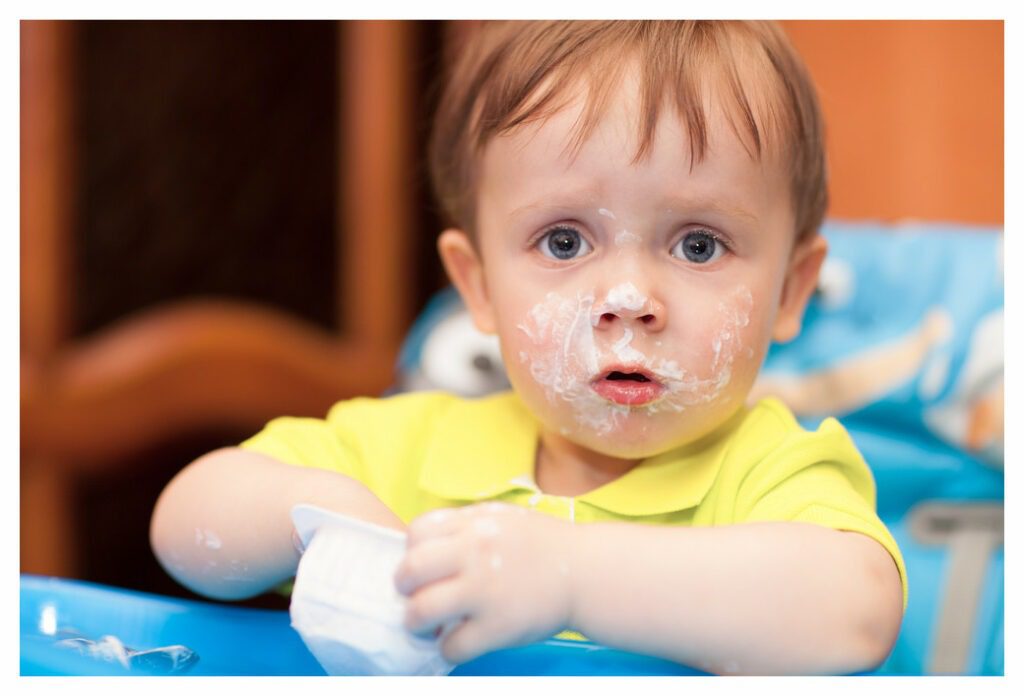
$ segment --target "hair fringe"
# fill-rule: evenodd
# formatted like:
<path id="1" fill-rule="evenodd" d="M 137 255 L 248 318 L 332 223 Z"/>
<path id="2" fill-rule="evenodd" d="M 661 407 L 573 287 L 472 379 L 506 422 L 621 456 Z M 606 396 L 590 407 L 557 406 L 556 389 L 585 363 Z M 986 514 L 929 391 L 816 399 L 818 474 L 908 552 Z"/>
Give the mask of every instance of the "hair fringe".
<path id="1" fill-rule="evenodd" d="M 823 130 L 819 104 L 808 73 L 779 26 L 769 22 L 708 21 L 514 21 L 488 23 L 476 33 L 457 59 L 438 104 L 429 146 L 429 167 L 432 187 L 450 223 L 473 233 L 475 228 L 475 181 L 480 158 L 489 140 L 549 117 L 563 109 L 582 87 L 586 102 L 563 154 L 575 157 L 594 130 L 623 77 L 625 68 L 639 62 L 641 101 L 637 124 L 638 144 L 634 164 L 650 155 L 666 102 L 672 106 L 689 134 L 691 168 L 705 157 L 708 145 L 709 124 L 705 101 L 717 96 L 732 130 L 752 159 L 761 159 L 770 149 L 787 159 L 798 237 L 810 235 L 820 227 L 828 201 Z"/>

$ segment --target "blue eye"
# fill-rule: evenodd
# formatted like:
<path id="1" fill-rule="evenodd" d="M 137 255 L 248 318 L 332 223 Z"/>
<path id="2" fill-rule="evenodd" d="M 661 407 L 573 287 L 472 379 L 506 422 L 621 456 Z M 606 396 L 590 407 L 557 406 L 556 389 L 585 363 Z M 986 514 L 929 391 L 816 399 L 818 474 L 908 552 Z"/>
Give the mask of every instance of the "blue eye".
<path id="1" fill-rule="evenodd" d="M 542 253 L 549 258 L 560 260 L 570 260 L 589 253 L 592 249 L 590 245 L 580 234 L 576 229 L 566 226 L 558 226 L 546 232 L 539 242 L 539 247 Z"/>
<path id="2" fill-rule="evenodd" d="M 724 245 L 710 233 L 704 232 L 690 232 L 672 248 L 672 255 L 678 258 L 684 258 L 692 263 L 705 264 L 720 257 L 725 249 Z"/>

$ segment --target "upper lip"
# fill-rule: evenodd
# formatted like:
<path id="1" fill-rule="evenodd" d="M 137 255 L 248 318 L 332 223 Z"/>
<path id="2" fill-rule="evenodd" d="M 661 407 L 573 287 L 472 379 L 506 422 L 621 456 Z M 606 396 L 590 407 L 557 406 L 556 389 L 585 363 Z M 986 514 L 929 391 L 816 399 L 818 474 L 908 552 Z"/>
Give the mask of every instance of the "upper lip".
<path id="1" fill-rule="evenodd" d="M 607 379 L 615 373 L 620 373 L 624 375 L 640 375 L 651 383 L 660 384 L 659 380 L 655 377 L 653 373 L 641 365 L 629 365 L 615 364 L 609 366 L 599 373 L 595 381 Z"/>

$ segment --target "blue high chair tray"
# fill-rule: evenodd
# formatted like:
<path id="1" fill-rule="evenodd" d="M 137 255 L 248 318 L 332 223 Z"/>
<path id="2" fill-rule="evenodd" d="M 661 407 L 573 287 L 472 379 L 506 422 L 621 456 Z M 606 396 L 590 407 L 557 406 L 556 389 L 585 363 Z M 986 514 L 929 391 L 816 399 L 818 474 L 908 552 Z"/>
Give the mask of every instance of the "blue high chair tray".
<path id="1" fill-rule="evenodd" d="M 198 676 L 321 676 L 325 673 L 292 628 L 287 611 L 256 609 L 167 597 L 61 578 L 22 575 L 20 582 L 20 673 L 24 676 L 66 675 L 89 676 L 191 675 Z M 452 676 L 585 675 L 607 676 L 658 675 L 698 675 L 703 673 L 669 661 L 610 649 L 593 643 L 551 639 L 526 646 L 493 652 L 457 667 Z"/>

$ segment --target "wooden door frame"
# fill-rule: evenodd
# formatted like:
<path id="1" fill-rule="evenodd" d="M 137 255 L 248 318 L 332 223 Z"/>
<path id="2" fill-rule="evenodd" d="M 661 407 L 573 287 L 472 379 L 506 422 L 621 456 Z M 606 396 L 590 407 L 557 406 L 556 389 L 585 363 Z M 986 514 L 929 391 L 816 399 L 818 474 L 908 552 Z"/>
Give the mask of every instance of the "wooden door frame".
<path id="1" fill-rule="evenodd" d="M 405 21 L 338 21 L 339 129 L 339 198 L 337 227 L 338 333 L 262 305 L 242 302 L 185 300 L 152 308 L 125 318 L 90 336 L 76 340 L 71 334 L 76 172 L 74 81 L 75 21 L 21 21 L 21 299 L 21 570 L 26 572 L 74 577 L 79 569 L 73 542 L 73 490 L 77 479 L 107 470 L 116 462 L 199 426 L 255 428 L 278 414 L 322 414 L 338 399 L 381 393 L 393 380 L 396 357 L 411 318 L 411 258 L 406 252 L 416 204 L 408 178 L 414 169 L 413 89 L 410 48 L 413 26 Z"/>

